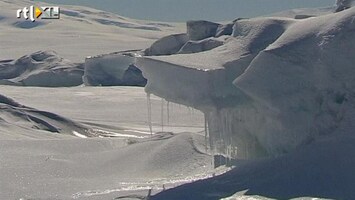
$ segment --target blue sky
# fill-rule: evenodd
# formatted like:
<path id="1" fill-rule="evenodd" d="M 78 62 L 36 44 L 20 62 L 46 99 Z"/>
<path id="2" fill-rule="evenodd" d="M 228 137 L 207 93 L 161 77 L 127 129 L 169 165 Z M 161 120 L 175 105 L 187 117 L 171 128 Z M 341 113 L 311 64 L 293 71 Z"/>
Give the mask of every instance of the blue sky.
<path id="1" fill-rule="evenodd" d="M 41 0 L 44 1 L 59 4 L 70 4 L 83 5 L 111 12 L 132 18 L 141 19 L 163 21 L 178 21 L 180 22 L 192 19 L 203 19 L 215 21 L 231 20 L 240 17 L 250 17 L 262 15 L 292 8 L 315 7 L 323 7 L 332 6 L 336 0 Z"/>

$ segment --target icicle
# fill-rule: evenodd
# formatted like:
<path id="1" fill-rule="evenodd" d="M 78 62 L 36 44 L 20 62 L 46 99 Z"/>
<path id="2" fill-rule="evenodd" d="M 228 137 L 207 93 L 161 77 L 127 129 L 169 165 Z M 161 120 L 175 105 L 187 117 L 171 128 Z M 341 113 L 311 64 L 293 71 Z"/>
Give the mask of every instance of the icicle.
<path id="1" fill-rule="evenodd" d="M 161 102 L 161 127 L 163 133 L 164 131 L 164 100 L 162 97 Z"/>
<path id="2" fill-rule="evenodd" d="M 208 118 L 207 114 L 204 113 L 204 124 L 205 138 L 205 150 L 207 153 L 208 149 L 207 145 L 208 141 L 208 121 L 207 117 Z"/>
<path id="3" fill-rule="evenodd" d="M 151 136 L 153 134 L 152 123 L 152 117 L 151 106 L 151 102 L 150 93 L 147 93 L 147 102 L 148 118 L 148 123 L 150 131 Z"/>
<path id="4" fill-rule="evenodd" d="M 170 103 L 171 102 L 167 101 L 167 123 L 169 126 L 170 122 L 170 107 L 169 109 L 170 105 Z"/>

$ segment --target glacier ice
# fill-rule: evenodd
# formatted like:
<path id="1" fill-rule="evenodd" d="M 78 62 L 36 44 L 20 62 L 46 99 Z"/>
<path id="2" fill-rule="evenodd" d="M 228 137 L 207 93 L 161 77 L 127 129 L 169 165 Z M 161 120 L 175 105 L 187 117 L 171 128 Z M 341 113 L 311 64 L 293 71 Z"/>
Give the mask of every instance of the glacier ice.
<path id="1" fill-rule="evenodd" d="M 154 56 L 163 55 L 169 55 L 177 53 L 181 48 L 188 40 L 188 38 L 187 34 L 183 33 L 184 34 L 176 34 L 167 36 L 160 39 L 153 43 L 149 48 L 144 51 L 145 55 L 150 56 L 156 55 Z"/>
<path id="2" fill-rule="evenodd" d="M 151 136 L 153 134 L 152 121 L 152 107 L 151 102 L 150 93 L 147 93 L 147 108 L 148 124 Z"/>
<path id="3" fill-rule="evenodd" d="M 339 12 L 349 8 L 352 6 L 353 0 L 337 0 L 336 3 L 336 12 Z"/>
<path id="4" fill-rule="evenodd" d="M 119 53 L 115 53 L 86 58 L 85 63 L 85 69 L 83 77 L 84 84 L 88 86 L 117 86 L 115 85 L 124 86 L 144 86 L 146 83 L 146 79 L 142 75 L 141 71 L 137 67 L 133 65 L 134 61 L 132 57 L 125 55 L 123 51 Z"/>
<path id="5" fill-rule="evenodd" d="M 202 20 L 199 20 L 195 21 L 188 21 L 187 24 L 187 34 L 190 40 L 196 41 L 211 37 L 214 37 L 216 34 L 217 29 L 219 28 L 220 24 L 212 22 Z"/>
<path id="6" fill-rule="evenodd" d="M 210 50 L 224 44 L 224 39 L 226 38 L 216 38 L 212 37 L 199 41 L 189 41 L 182 46 L 178 53 L 181 54 L 195 53 Z"/>
<path id="7" fill-rule="evenodd" d="M 195 108 L 205 113 L 208 128 L 210 147 L 217 153 L 236 158 L 253 158 L 263 156 L 275 156 L 289 152 L 303 145 L 311 143 L 319 138 L 331 135 L 343 127 L 345 122 L 349 120 L 349 114 L 354 110 L 353 101 L 355 81 L 353 64 L 355 63 L 354 50 L 355 41 L 353 35 L 355 25 L 353 18 L 355 9 L 351 8 L 343 12 L 299 20 L 273 17 L 267 18 L 245 19 L 236 21 L 233 27 L 233 38 L 229 38 L 223 45 L 208 51 L 191 54 L 178 54 L 167 56 L 148 56 L 136 58 L 136 65 L 142 70 L 143 74 L 148 80 L 146 91 L 170 101 Z M 354 128 L 349 122 L 347 126 Z"/>

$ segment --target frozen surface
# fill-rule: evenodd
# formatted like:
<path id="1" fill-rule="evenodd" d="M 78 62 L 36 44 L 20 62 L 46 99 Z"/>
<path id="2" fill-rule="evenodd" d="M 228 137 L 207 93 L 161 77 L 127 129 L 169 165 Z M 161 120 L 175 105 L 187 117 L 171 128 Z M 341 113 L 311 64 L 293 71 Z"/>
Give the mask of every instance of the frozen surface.
<path id="1" fill-rule="evenodd" d="M 142 76 L 142 72 L 138 68 L 134 66 L 134 58 L 127 56 L 123 54 L 115 53 L 117 54 L 110 54 L 93 57 L 86 58 L 84 66 L 85 72 L 83 77 L 84 83 L 87 86 L 141 86 L 145 86 L 147 80 Z"/>
<path id="2" fill-rule="evenodd" d="M 0 95 L 0 103 L 1 109 L 0 118 L 1 130 L 0 137 L 2 140 L 21 139 L 30 139 L 53 138 L 57 138 L 59 134 L 73 135 L 74 132 L 83 136 L 90 136 L 92 135 L 89 127 L 64 117 L 60 116 L 56 114 L 28 107 L 18 103 L 12 99 L 2 95 Z"/>
<path id="3" fill-rule="evenodd" d="M 239 162 L 233 170 L 223 175 L 181 186 L 161 193 L 151 198 L 154 200 L 194 200 L 198 199 L 209 200 L 221 199 L 226 200 L 244 199 L 251 200 L 280 199 L 314 200 L 319 199 L 352 199 L 355 194 L 353 186 L 355 175 L 353 170 L 355 151 L 354 145 L 355 139 L 353 135 L 340 135 L 330 138 L 324 138 L 309 146 L 298 149 L 291 154 L 274 159 L 257 160 L 248 162 Z"/>
<path id="4" fill-rule="evenodd" d="M 167 134 L 159 134 L 149 139 L 132 141 L 128 142 L 121 139 L 90 139 L 62 138 L 46 140 L 0 140 L 1 157 L 0 192 L 1 199 L 112 199 L 130 192 L 147 194 L 148 189 L 153 188 L 154 193 L 161 191 L 164 187 L 169 188 L 173 186 L 210 176 L 212 172 L 210 162 L 210 156 L 202 153 L 194 146 L 203 141 L 203 137 L 184 133 L 179 135 Z"/>
<path id="5" fill-rule="evenodd" d="M 16 18 L 16 10 L 33 4 L 33 1 L 23 0 L 16 0 L 14 1 L 0 1 L 0 7 L 7 9 L 2 9 L 0 15 L 0 26 L 1 30 L 0 37 L 0 60 L 9 59 L 14 59 L 41 50 L 54 50 L 61 56 L 74 62 L 83 62 L 86 57 L 91 55 L 95 55 L 133 49 L 143 49 L 147 47 L 159 38 L 177 32 L 183 32 L 185 28 L 183 24 L 166 24 L 130 19 L 106 12 L 86 7 L 79 6 L 59 5 L 61 9 L 61 20 L 38 20 L 34 23 Z M 47 3 L 40 3 L 40 5 L 47 5 Z"/>
<path id="6" fill-rule="evenodd" d="M 205 153 L 205 141 L 202 135 L 203 129 L 203 115 L 199 112 L 170 103 L 169 115 L 165 114 L 167 110 L 165 104 L 161 115 L 161 99 L 154 96 L 151 97 L 153 132 L 160 132 L 163 128 L 164 132 L 154 134 L 151 138 L 147 123 L 147 114 L 146 95 L 142 88 L 126 87 L 104 87 L 43 88 L 0 86 L 1 93 L 14 99 L 13 101 L 4 96 L 0 97 L 1 114 L 0 112 L 1 133 L 0 148 L 1 152 L 0 197 L 4 199 L 74 199 L 109 199 L 134 193 L 146 195 L 149 189 L 153 188 L 153 193 L 188 182 L 212 176 L 211 156 Z M 81 130 L 87 130 L 98 135 L 87 135 L 92 138 L 83 137 L 86 133 Z M 53 112 L 66 116 L 65 120 Z M 58 133 L 54 130 L 47 130 L 54 127 L 58 128 Z M 165 123 L 164 127 L 160 125 L 161 120 Z M 183 132 L 185 131 L 195 132 L 195 134 Z M 26 106 L 37 107 L 33 109 Z"/>
<path id="7" fill-rule="evenodd" d="M 148 112 L 146 95 L 143 88 L 137 87 L 86 87 L 54 88 L 22 87 L 6 86 L 0 86 L 0 90 L 3 95 L 13 98 L 15 101 L 20 102 L 24 105 L 54 113 L 64 116 L 70 119 L 108 131 L 124 134 L 134 134 L 140 136 L 146 136 L 150 134 L 148 126 Z M 164 100 L 163 113 L 164 131 L 177 133 L 182 132 L 203 132 L 204 128 L 203 123 L 203 114 L 196 110 L 170 102 L 168 110 L 167 104 Z M 161 112 L 162 102 L 161 98 L 152 95 L 150 100 L 152 111 L 151 116 L 154 132 L 158 132 L 162 130 L 161 122 L 162 114 Z"/>
<path id="8" fill-rule="evenodd" d="M 203 39 L 211 37 L 215 40 L 223 40 L 223 45 L 190 54 L 138 57 L 135 62 L 148 80 L 146 89 L 133 87 L 89 87 L 49 88 L 0 86 L 0 133 L 0 199 L 113 199 L 126 196 L 144 198 L 152 188 L 153 199 L 189 199 L 198 200 L 266 198 L 282 199 L 307 198 L 351 199 L 354 195 L 354 139 L 353 135 L 355 114 L 354 77 L 354 8 L 333 14 L 334 9 L 307 9 L 288 11 L 269 17 L 250 19 L 238 19 L 231 23 L 224 25 L 203 21 L 189 23 L 187 32 L 197 46 L 203 44 Z M 9 8 L 0 12 L 0 59 L 11 59 L 40 50 L 53 49 L 62 56 L 75 62 L 82 61 L 89 55 L 105 54 L 99 63 L 106 63 L 104 68 L 116 78 L 124 77 L 132 58 L 114 57 L 107 59 L 110 54 L 104 53 L 146 48 L 159 38 L 167 36 L 167 42 L 161 43 L 162 54 L 172 54 L 177 48 L 170 52 L 164 52 L 175 40 L 167 35 L 184 32 L 184 25 L 139 21 L 84 7 L 63 6 L 62 20 L 29 22 L 13 19 L 13 10 L 32 4 L 31 0 L 1 1 L 0 6 Z M 209 145 L 214 153 L 237 159 L 228 161 L 236 166 L 231 172 L 219 176 L 228 169 L 212 170 L 211 155 L 206 154 L 208 140 L 204 136 L 209 136 Z M 94 62 L 91 75 L 99 74 Z M 192 181 L 196 182 L 170 190 L 169 189 Z M 244 160 L 261 156 L 270 156 L 262 159 Z M 8 64 L 12 61 L 2 61 L 1 64 Z"/>
<path id="9" fill-rule="evenodd" d="M 220 24 L 212 22 L 202 20 L 199 20 L 195 21 L 188 21 L 187 24 L 187 34 L 190 40 L 196 41 L 215 36 L 218 28 L 219 28 Z"/>
<path id="10" fill-rule="evenodd" d="M 189 41 L 183 45 L 178 53 L 181 54 L 196 53 L 206 51 L 215 48 L 224 44 L 224 39 L 227 39 L 225 38 L 209 38 L 199 41 Z"/>
<path id="11" fill-rule="evenodd" d="M 354 26 L 354 7 L 342 12 L 305 19 L 297 20 L 277 17 L 237 20 L 233 28 L 233 38 L 227 40 L 225 44 L 212 50 L 199 53 L 137 58 L 137 64 L 142 70 L 144 75 L 148 80 L 146 91 L 172 101 L 194 107 L 204 112 L 208 120 L 211 145 L 218 152 L 241 158 L 249 158 L 270 155 L 274 156 L 289 152 L 296 148 L 313 142 L 326 135 L 334 135 L 335 131 L 348 125 L 354 118 L 350 113 L 354 109 L 352 100 L 354 95 L 354 40 L 353 36 Z"/>
<path id="12" fill-rule="evenodd" d="M 16 85 L 21 86 L 34 86 L 57 87 L 62 87 L 77 86 L 82 84 L 82 77 L 84 73 L 83 66 L 80 64 L 76 64 L 57 55 L 57 53 L 53 51 L 41 51 L 30 54 L 23 56 L 17 60 L 0 62 L 0 84 Z"/>
<path id="13" fill-rule="evenodd" d="M 145 50 L 145 55 L 154 56 L 165 55 L 169 55 L 177 53 L 181 48 L 188 40 L 188 38 L 187 34 L 183 33 L 184 34 L 175 34 L 164 37 L 158 40 L 152 44 L 149 48 Z"/>

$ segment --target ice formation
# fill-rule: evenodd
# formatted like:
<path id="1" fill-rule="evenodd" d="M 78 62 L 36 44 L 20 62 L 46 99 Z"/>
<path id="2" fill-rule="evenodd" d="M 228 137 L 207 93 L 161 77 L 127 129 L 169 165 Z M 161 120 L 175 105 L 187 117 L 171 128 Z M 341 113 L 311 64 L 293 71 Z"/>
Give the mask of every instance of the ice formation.
<path id="1" fill-rule="evenodd" d="M 190 40 L 197 41 L 197 40 L 201 40 L 206 38 L 215 36 L 218 28 L 220 27 L 220 24 L 219 24 L 212 22 L 200 20 L 198 21 L 188 21 L 187 24 L 187 34 Z"/>
<path id="2" fill-rule="evenodd" d="M 85 61 L 85 70 L 83 78 L 85 85 L 90 86 L 113 86 L 117 85 L 124 86 L 144 86 L 146 83 L 146 79 L 142 75 L 141 71 L 133 65 L 134 59 L 124 54 L 124 52 L 120 52 L 122 53 L 117 53 L 102 55 L 94 57 L 88 57 Z"/>
<path id="3" fill-rule="evenodd" d="M 65 87 L 81 85 L 82 83 L 83 68 L 81 64 L 76 64 L 69 61 L 58 56 L 56 52 L 52 51 L 40 51 L 29 55 L 24 56 L 16 60 L 0 61 L 0 84 L 28 86 L 62 87 Z"/>
<path id="4" fill-rule="evenodd" d="M 184 34 L 176 34 L 167 36 L 160 39 L 153 43 L 149 48 L 144 51 L 145 55 L 149 56 L 168 55 L 174 54 L 178 52 L 184 44 L 188 41 L 188 37 L 187 34 L 183 33 Z"/>
<path id="5" fill-rule="evenodd" d="M 261 156 L 274 156 L 289 152 L 303 145 L 311 143 L 319 138 L 331 135 L 345 126 L 353 127 L 350 114 L 354 109 L 353 105 L 355 82 L 354 75 L 354 49 L 355 41 L 353 35 L 355 28 L 354 17 L 355 9 L 351 8 L 343 12 L 299 20 L 273 17 L 267 18 L 245 19 L 239 20 L 234 23 L 232 36 L 223 45 L 208 51 L 190 54 L 178 54 L 167 56 L 152 56 L 138 57 L 136 63 L 148 80 L 146 91 L 161 97 L 169 101 L 193 107 L 205 113 L 211 148 L 217 153 L 236 158 L 253 158 Z M 215 25 L 203 24 L 198 27 L 206 25 L 206 32 L 208 37 L 215 29 Z M 203 39 L 206 35 L 202 36 L 193 39 Z"/>
<path id="6" fill-rule="evenodd" d="M 337 9 L 336 7 L 336 12 L 339 12 L 349 8 L 352 6 L 353 0 L 337 0 L 336 3 Z"/>
<path id="7" fill-rule="evenodd" d="M 224 39 L 226 38 L 216 38 L 212 37 L 199 41 L 189 41 L 182 46 L 178 53 L 181 54 L 196 53 L 213 49 L 224 44 Z"/>

